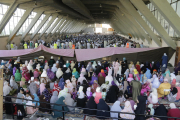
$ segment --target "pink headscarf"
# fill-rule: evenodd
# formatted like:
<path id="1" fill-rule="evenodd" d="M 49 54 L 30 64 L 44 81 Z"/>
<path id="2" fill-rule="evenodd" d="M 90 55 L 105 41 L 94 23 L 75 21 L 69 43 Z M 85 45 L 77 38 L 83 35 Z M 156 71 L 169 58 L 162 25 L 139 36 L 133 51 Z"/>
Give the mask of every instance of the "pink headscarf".
<path id="1" fill-rule="evenodd" d="M 125 102 L 125 106 L 124 109 L 120 112 L 133 113 L 135 112 L 132 110 L 131 103 L 128 101 Z M 120 117 L 122 118 L 129 119 L 134 119 L 135 117 L 135 115 L 125 114 L 120 113 Z"/>
<path id="2" fill-rule="evenodd" d="M 171 84 L 171 88 L 176 87 L 176 79 L 173 79 L 172 83 Z"/>
<path id="3" fill-rule="evenodd" d="M 127 81 L 132 82 L 130 81 L 135 80 L 133 78 L 133 74 L 129 74 L 129 76 L 127 80 Z"/>
<path id="4" fill-rule="evenodd" d="M 41 83 L 40 86 L 40 95 L 42 95 L 42 91 L 43 92 L 45 88 L 45 84 L 43 83 Z"/>

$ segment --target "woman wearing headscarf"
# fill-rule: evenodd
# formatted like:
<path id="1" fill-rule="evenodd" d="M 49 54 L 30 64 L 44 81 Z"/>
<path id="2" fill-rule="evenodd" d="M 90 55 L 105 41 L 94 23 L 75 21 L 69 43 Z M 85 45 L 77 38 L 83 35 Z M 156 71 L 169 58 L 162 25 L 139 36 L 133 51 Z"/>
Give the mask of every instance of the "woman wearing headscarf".
<path id="1" fill-rule="evenodd" d="M 138 96 L 137 103 L 137 107 L 135 111 L 135 114 L 144 114 L 146 109 L 146 97 L 144 96 Z M 136 115 L 135 120 L 145 120 L 145 116 L 137 116 Z"/>
<path id="2" fill-rule="evenodd" d="M 98 80 L 98 76 L 97 78 L 95 73 L 94 72 L 91 78 L 91 80 L 89 84 L 92 85 L 96 79 L 97 82 Z"/>
<path id="3" fill-rule="evenodd" d="M 10 87 L 8 82 L 6 81 L 4 82 L 3 91 L 3 95 L 5 96 L 9 94 L 12 90 L 11 87 Z"/>
<path id="4" fill-rule="evenodd" d="M 157 89 L 158 87 L 159 89 L 160 84 L 159 79 L 157 77 L 153 80 L 152 87 Z"/>
<path id="5" fill-rule="evenodd" d="M 101 86 L 104 82 L 105 84 L 105 78 L 102 73 L 99 73 L 98 78 L 98 84 Z"/>
<path id="6" fill-rule="evenodd" d="M 137 69 L 134 69 L 134 77 L 136 81 L 140 81 L 139 73 L 138 73 Z"/>
<path id="7" fill-rule="evenodd" d="M 116 77 L 118 72 L 119 66 L 120 66 L 118 61 L 119 61 L 118 59 L 116 62 L 115 61 L 113 65 L 114 71 L 114 77 Z"/>
<path id="8" fill-rule="evenodd" d="M 141 72 L 141 68 L 140 67 L 139 60 L 136 65 L 136 68 L 140 75 Z"/>
<path id="9" fill-rule="evenodd" d="M 176 106 L 174 103 L 170 103 L 169 107 L 170 105 L 170 109 L 168 111 L 167 116 L 170 117 L 175 117 L 180 118 L 180 111 Z M 168 118 L 168 120 L 175 120 L 172 118 Z"/>
<path id="10" fill-rule="evenodd" d="M 97 105 L 94 100 L 94 99 L 93 95 L 92 97 L 90 97 L 89 101 L 87 103 L 85 108 L 89 108 L 88 109 L 84 109 L 84 114 L 92 115 L 96 115 L 97 111 L 95 110 L 89 110 L 92 109 L 97 109 Z"/>
<path id="11" fill-rule="evenodd" d="M 55 80 L 54 86 L 52 91 L 55 92 L 53 91 L 57 91 L 59 93 L 61 89 L 56 81 Z"/>
<path id="12" fill-rule="evenodd" d="M 80 82 L 81 86 L 83 84 L 83 80 L 87 80 L 86 79 L 83 74 L 80 74 L 80 77 L 79 77 L 77 82 Z"/>
<path id="13" fill-rule="evenodd" d="M 166 108 L 163 104 L 160 104 L 155 110 L 155 114 L 153 115 L 161 116 L 165 116 L 163 117 L 157 117 L 161 120 L 167 120 L 169 119 L 165 117 L 167 117 L 167 112 L 168 112 Z"/>
<path id="14" fill-rule="evenodd" d="M 52 96 L 50 100 L 51 106 L 52 109 L 54 105 L 51 103 L 56 103 L 56 102 L 58 99 L 58 92 L 56 91 L 54 91 Z"/>
<path id="15" fill-rule="evenodd" d="M 93 68 L 91 64 L 91 62 L 89 62 L 86 68 L 86 69 L 89 73 L 90 69 L 94 69 Z"/>
<path id="16" fill-rule="evenodd" d="M 56 77 L 59 79 L 63 74 L 62 70 L 60 69 L 62 68 L 58 68 L 58 70 L 56 72 Z"/>
<path id="17" fill-rule="evenodd" d="M 130 100 L 132 110 L 134 111 L 134 107 L 135 103 L 133 100 Z"/>
<path id="18" fill-rule="evenodd" d="M 118 98 L 118 96 L 117 95 L 119 90 L 117 86 L 113 85 L 112 85 L 107 93 L 106 100 L 106 102 L 110 103 L 114 103 Z"/>
<path id="19" fill-rule="evenodd" d="M 48 101 L 49 101 L 51 97 L 51 95 L 48 90 L 45 86 L 45 85 L 46 84 L 42 83 L 41 82 L 40 87 L 38 91 L 38 96 L 43 95 L 45 96 L 47 102 Z"/>
<path id="20" fill-rule="evenodd" d="M 79 74 L 76 70 L 76 68 L 74 68 L 72 72 L 72 76 L 73 74 L 77 80 L 79 78 Z"/>
<path id="21" fill-rule="evenodd" d="M 56 64 L 53 64 L 53 68 L 52 66 L 51 71 L 55 73 L 57 70 Z"/>
<path id="22" fill-rule="evenodd" d="M 21 76 L 22 76 L 18 69 L 17 68 L 15 75 L 15 81 L 21 81 Z"/>
<path id="23" fill-rule="evenodd" d="M 18 89 L 18 85 L 15 81 L 15 80 L 14 76 L 11 76 L 10 81 L 10 85 L 12 88 L 17 90 Z"/>
<path id="24" fill-rule="evenodd" d="M 122 62 L 122 74 L 125 74 L 125 71 L 128 69 L 127 62 Z"/>
<path id="25" fill-rule="evenodd" d="M 126 79 L 128 79 L 129 73 L 129 69 L 126 69 L 125 73 L 124 74 L 126 75 Z"/>
<path id="26" fill-rule="evenodd" d="M 66 80 L 67 88 L 68 88 L 68 92 L 71 93 L 73 92 L 73 84 L 69 81 L 71 80 Z"/>
<path id="27" fill-rule="evenodd" d="M 77 102 L 77 107 L 83 107 L 81 108 L 85 107 L 85 104 L 86 100 L 85 95 L 83 91 L 83 86 L 81 86 L 80 85 L 79 90 L 77 94 L 78 95 Z"/>
<path id="28" fill-rule="evenodd" d="M 40 101 L 40 105 L 39 108 L 40 106 L 39 110 L 43 112 L 49 112 L 48 108 L 49 110 L 51 108 L 50 104 L 46 104 L 50 102 L 47 102 L 46 97 L 43 95 L 42 95 L 39 97 Z M 43 110 L 43 108 L 44 108 L 44 109 Z"/>
<path id="29" fill-rule="evenodd" d="M 124 119 L 134 119 L 135 117 L 135 115 L 127 114 L 122 114 L 124 113 L 122 112 L 130 113 L 134 113 L 132 109 L 131 104 L 129 101 L 126 101 L 125 104 L 125 106 L 123 110 L 121 111 L 122 113 L 120 113 L 120 117 Z"/>
<path id="30" fill-rule="evenodd" d="M 31 77 L 30 78 L 30 74 L 26 66 L 25 65 L 22 69 L 22 77 L 23 77 L 27 80 L 25 81 L 29 81 Z"/>
<path id="31" fill-rule="evenodd" d="M 130 69 L 130 73 L 133 74 L 134 74 L 134 70 L 135 68 L 133 64 L 132 67 Z"/>
<path id="32" fill-rule="evenodd" d="M 147 78 L 147 79 L 151 79 L 152 75 L 151 76 L 151 72 L 148 68 L 145 73 L 145 74 Z"/>
<path id="33" fill-rule="evenodd" d="M 31 78 L 32 80 L 30 84 L 28 87 L 30 91 L 31 95 L 32 95 L 36 93 L 37 93 L 38 89 L 36 84 L 33 80 L 34 80 L 33 77 Z"/>
<path id="34" fill-rule="evenodd" d="M 113 78 L 111 74 L 109 73 L 108 72 L 108 76 L 105 77 L 105 82 L 109 82 L 109 85 L 111 85 L 111 83 L 113 80 Z"/>
<path id="35" fill-rule="evenodd" d="M 148 100 L 151 104 L 155 104 L 158 103 L 158 97 L 157 90 L 158 89 L 154 88 L 152 89 L 152 93 L 150 93 L 149 97 L 148 95 Z"/>
<path id="36" fill-rule="evenodd" d="M 120 103 L 120 101 L 116 101 L 111 108 L 110 112 L 111 110 L 112 112 L 110 114 L 111 117 L 113 117 L 113 119 L 113 120 L 118 120 L 119 117 L 118 117 L 118 113 L 113 113 L 116 112 L 121 112 L 122 108 L 121 110 Z M 116 118 L 118 119 L 114 119 L 114 118 Z"/>
<path id="37" fill-rule="evenodd" d="M 64 88 L 64 78 L 61 78 L 59 83 L 58 84 L 62 91 Z"/>
<path id="38" fill-rule="evenodd" d="M 54 105 L 53 108 L 54 109 L 59 111 L 53 111 L 52 116 L 54 118 L 63 117 L 63 114 L 67 114 L 65 113 L 69 111 L 67 107 L 63 105 L 65 105 L 65 98 L 64 97 L 60 97 L 56 102 L 56 104 L 60 104 L 58 105 Z M 59 112 L 62 111 L 67 111 L 63 113 L 64 112 Z"/>
<path id="39" fill-rule="evenodd" d="M 146 83 L 142 85 L 141 94 L 142 96 L 145 92 L 146 94 L 150 89 L 150 85 L 147 81 Z"/>
<path id="40" fill-rule="evenodd" d="M 64 89 L 59 92 L 58 98 L 63 97 L 61 96 L 65 97 L 67 96 L 65 95 L 70 94 L 68 92 L 68 88 L 65 87 Z"/>
<path id="41" fill-rule="evenodd" d="M 50 80 L 53 80 L 55 77 L 54 71 L 53 73 L 51 70 L 52 69 L 47 69 L 47 75 Z"/>
<path id="42" fill-rule="evenodd" d="M 105 79 L 106 75 L 107 74 L 105 74 L 103 69 L 100 70 L 102 71 L 98 74 L 98 78 L 102 73 L 102 75 Z"/>
<path id="43" fill-rule="evenodd" d="M 75 106 L 75 104 L 73 103 L 75 103 L 73 99 L 72 99 L 70 94 L 67 94 L 65 98 L 65 104 L 68 106 Z M 68 107 L 69 111 L 70 111 L 74 112 L 75 108 L 71 107 Z"/>
<path id="44" fill-rule="evenodd" d="M 171 84 L 169 82 L 168 84 L 168 79 L 165 78 L 164 81 L 164 83 L 161 83 L 159 87 L 158 89 L 157 87 L 158 97 L 159 98 L 160 98 L 164 96 L 165 95 L 167 95 L 171 92 L 167 91 L 164 91 L 164 89 L 170 89 L 171 88 Z"/>
<path id="45" fill-rule="evenodd" d="M 97 109 L 100 110 L 110 111 L 110 108 L 109 107 L 103 99 L 100 99 L 98 104 L 97 105 Z M 105 118 L 104 117 L 110 117 L 110 113 L 109 112 L 97 111 L 97 115 L 96 113 L 97 117 L 97 118 L 102 119 L 107 119 Z M 99 116 L 103 116 L 103 117 L 99 117 Z"/>

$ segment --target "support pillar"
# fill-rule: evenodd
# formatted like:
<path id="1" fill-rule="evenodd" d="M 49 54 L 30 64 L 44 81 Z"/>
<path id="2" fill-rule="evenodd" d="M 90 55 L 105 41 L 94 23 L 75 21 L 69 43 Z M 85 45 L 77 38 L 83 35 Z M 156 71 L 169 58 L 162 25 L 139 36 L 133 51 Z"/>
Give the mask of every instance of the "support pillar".
<path id="1" fill-rule="evenodd" d="M 15 0 L 8 9 L 5 14 L 1 20 L 0 25 L 0 32 L 1 34 L 3 30 L 9 21 L 12 16 L 16 10 L 19 4 L 15 1 L 17 0 Z"/>
<path id="2" fill-rule="evenodd" d="M 51 15 L 52 14 L 49 14 L 45 16 L 45 17 L 36 29 L 34 33 L 32 34 L 30 38 L 31 38 L 31 40 L 35 37 L 40 30 L 49 18 Z"/>
<path id="3" fill-rule="evenodd" d="M 48 23 L 40 35 L 39 37 L 40 39 L 47 30 L 53 22 L 57 17 L 57 15 L 53 15 L 52 18 Z"/>
<path id="4" fill-rule="evenodd" d="M 120 0 L 120 1 L 122 4 L 126 9 L 136 20 L 144 29 L 155 42 L 159 47 L 161 47 L 161 43 L 159 39 L 158 38 L 146 23 L 142 18 L 134 7 L 129 0 Z"/>
<path id="5" fill-rule="evenodd" d="M 21 38 L 22 41 L 26 36 L 36 23 L 40 17 L 43 13 L 43 11 L 42 11 L 38 13 L 37 13 L 35 17 L 31 22 L 27 29 L 26 30 L 23 34 Z"/>
<path id="6" fill-rule="evenodd" d="M 29 8 L 31 9 L 27 9 L 26 12 L 25 12 L 16 26 L 9 36 L 8 41 L 9 42 L 11 42 L 16 35 L 19 30 L 22 26 L 28 17 L 29 15 L 33 10 L 33 8 Z"/>
<path id="7" fill-rule="evenodd" d="M 57 20 L 50 29 L 48 29 L 46 36 L 46 37 L 50 34 L 60 21 L 61 20 L 63 16 L 58 16 L 58 19 Z"/>
<path id="8" fill-rule="evenodd" d="M 160 13 L 167 21 L 170 25 L 176 32 L 180 37 L 180 18 L 176 12 L 174 10 L 167 0 L 150 0 L 151 2 L 157 9 Z"/>
<path id="9" fill-rule="evenodd" d="M 133 23 L 140 33 L 144 39 L 146 39 L 149 44 L 152 42 L 151 40 L 145 32 L 137 22 L 135 19 L 135 18 L 132 17 L 132 16 L 126 9 L 122 4 L 119 4 L 119 7 L 121 10 L 129 20 Z M 143 41 L 144 41 L 144 40 L 143 39 Z"/>
<path id="10" fill-rule="evenodd" d="M 71 20 L 67 19 L 58 30 L 58 33 L 60 33 L 60 32 L 64 27 L 64 26 L 68 24 Z"/>
<path id="11" fill-rule="evenodd" d="M 166 44 L 174 49 L 176 49 L 176 45 L 175 43 L 167 33 L 165 30 L 158 21 L 152 13 L 147 7 L 142 0 L 131 0 L 131 1 L 134 5 L 143 15 L 146 19 L 153 27 L 158 33 L 161 37 L 166 43 Z"/>
<path id="12" fill-rule="evenodd" d="M 54 35 L 58 29 L 62 26 L 67 17 L 63 17 L 59 24 L 58 25 L 52 33 L 52 35 Z"/>

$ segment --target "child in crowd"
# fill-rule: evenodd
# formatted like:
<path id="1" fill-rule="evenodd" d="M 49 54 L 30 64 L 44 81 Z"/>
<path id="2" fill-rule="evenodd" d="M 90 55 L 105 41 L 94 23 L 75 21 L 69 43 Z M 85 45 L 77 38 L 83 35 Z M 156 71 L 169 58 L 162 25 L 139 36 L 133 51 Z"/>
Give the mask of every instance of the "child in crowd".
<path id="1" fill-rule="evenodd" d="M 121 103 L 127 99 L 124 98 L 123 91 L 121 89 L 118 94 L 118 99 L 120 102 Z"/>

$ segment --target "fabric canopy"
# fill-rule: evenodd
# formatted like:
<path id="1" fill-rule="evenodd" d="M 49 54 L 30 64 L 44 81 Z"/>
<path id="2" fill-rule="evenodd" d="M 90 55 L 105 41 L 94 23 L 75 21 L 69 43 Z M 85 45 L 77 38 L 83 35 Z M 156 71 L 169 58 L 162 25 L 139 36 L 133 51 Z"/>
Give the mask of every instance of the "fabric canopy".
<path id="1" fill-rule="evenodd" d="M 0 50 L 0 58 L 9 57 L 13 57 L 26 55 L 31 54 L 38 52 L 42 51 L 41 52 L 42 55 L 42 52 L 46 52 L 52 54 L 60 56 L 73 57 L 74 57 L 74 50 L 72 49 L 56 49 L 48 48 L 43 45 L 40 45 L 38 48 L 32 49 L 15 50 Z"/>
<path id="2" fill-rule="evenodd" d="M 76 49 L 75 52 L 77 61 L 98 60 L 96 59 L 98 59 L 111 56 L 112 58 L 110 59 L 115 60 L 115 58 L 123 59 L 121 58 L 126 57 L 126 59 L 134 61 L 148 61 L 152 59 L 152 61 L 157 61 L 161 60 L 162 55 L 165 53 L 167 53 L 169 58 L 170 59 L 175 51 L 171 48 L 170 47 L 152 48 L 126 48 L 110 47 L 111 48 L 107 48 L 89 49 Z"/>

